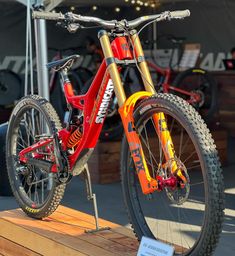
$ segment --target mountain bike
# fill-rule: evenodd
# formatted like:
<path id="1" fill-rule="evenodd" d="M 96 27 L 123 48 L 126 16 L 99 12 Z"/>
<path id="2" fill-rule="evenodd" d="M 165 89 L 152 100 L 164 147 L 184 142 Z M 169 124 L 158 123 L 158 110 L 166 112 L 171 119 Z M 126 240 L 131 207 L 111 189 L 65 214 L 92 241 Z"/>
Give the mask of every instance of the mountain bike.
<path id="1" fill-rule="evenodd" d="M 175 255 L 210 255 L 216 247 L 221 230 L 223 215 L 223 179 L 216 148 L 208 128 L 200 116 L 192 106 L 176 95 L 156 93 L 148 68 L 138 34 L 135 28 L 143 23 L 184 18 L 190 15 L 189 10 L 183 10 L 145 16 L 130 21 L 124 20 L 103 20 L 99 18 L 79 15 L 72 13 L 57 13 L 37 12 L 33 13 L 34 18 L 40 18 L 57 21 L 64 27 L 74 32 L 79 28 L 83 28 L 85 23 L 95 23 L 104 28 L 97 33 L 104 55 L 104 59 L 87 93 L 83 95 L 75 95 L 67 74 L 74 60 L 80 56 L 74 55 L 48 64 L 48 68 L 54 68 L 60 73 L 70 114 L 66 127 L 62 129 L 59 119 L 56 112 L 47 100 L 36 95 L 27 96 L 20 101 L 13 110 L 8 126 L 6 152 L 8 173 L 14 195 L 20 206 L 28 216 L 38 219 L 48 216 L 56 210 L 63 196 L 66 185 L 73 176 L 83 173 L 84 167 L 96 145 L 106 114 L 114 90 L 125 133 L 122 143 L 121 156 L 121 170 L 123 194 L 129 217 L 138 240 L 145 236 L 160 240 L 175 247 Z M 120 74 L 122 67 L 136 62 L 142 75 L 145 90 L 137 92 L 127 98 L 121 81 Z"/>

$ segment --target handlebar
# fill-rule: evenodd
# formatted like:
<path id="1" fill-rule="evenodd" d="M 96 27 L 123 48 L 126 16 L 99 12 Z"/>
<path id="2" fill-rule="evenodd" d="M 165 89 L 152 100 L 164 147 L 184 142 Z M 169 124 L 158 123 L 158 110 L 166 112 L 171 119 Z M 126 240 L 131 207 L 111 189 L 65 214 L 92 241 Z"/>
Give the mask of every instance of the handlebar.
<path id="1" fill-rule="evenodd" d="M 71 24 L 75 24 L 80 22 L 89 23 L 94 23 L 103 26 L 103 27 L 108 29 L 123 28 L 133 29 L 140 25 L 142 23 L 153 20 L 159 21 L 163 20 L 178 19 L 182 19 L 191 15 L 189 10 L 179 10 L 177 11 L 166 11 L 159 14 L 146 16 L 143 16 L 130 21 L 124 20 L 119 21 L 115 20 L 105 20 L 95 17 L 78 15 L 71 12 L 65 13 L 66 14 L 49 12 L 35 11 L 33 12 L 32 17 L 35 19 L 42 19 L 60 21 L 66 21 Z"/>

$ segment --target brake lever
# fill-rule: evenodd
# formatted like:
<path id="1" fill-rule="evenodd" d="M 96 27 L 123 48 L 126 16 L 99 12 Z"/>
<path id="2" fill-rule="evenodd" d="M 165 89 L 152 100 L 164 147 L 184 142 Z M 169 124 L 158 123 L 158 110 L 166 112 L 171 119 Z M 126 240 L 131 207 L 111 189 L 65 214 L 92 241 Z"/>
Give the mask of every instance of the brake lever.
<path id="1" fill-rule="evenodd" d="M 67 26 L 67 30 L 71 33 L 74 33 L 81 27 L 80 24 L 76 23 L 77 24 L 74 23 L 72 23 Z"/>

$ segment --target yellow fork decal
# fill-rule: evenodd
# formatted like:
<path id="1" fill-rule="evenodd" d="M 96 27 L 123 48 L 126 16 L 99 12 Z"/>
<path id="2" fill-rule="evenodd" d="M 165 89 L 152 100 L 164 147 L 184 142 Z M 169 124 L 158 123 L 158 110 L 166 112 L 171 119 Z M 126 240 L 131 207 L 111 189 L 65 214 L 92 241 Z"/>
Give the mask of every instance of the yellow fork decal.
<path id="1" fill-rule="evenodd" d="M 160 112 L 161 113 L 154 114 L 153 118 L 154 122 L 157 132 L 166 160 L 167 161 L 172 159 L 171 166 L 171 171 L 172 173 L 176 173 L 178 177 L 179 177 L 184 181 L 182 182 L 186 182 L 186 178 L 185 177 L 182 173 L 180 169 L 179 170 L 176 162 L 174 159 L 176 158 L 175 153 L 174 147 L 170 133 L 168 129 L 167 124 L 164 113 Z"/>

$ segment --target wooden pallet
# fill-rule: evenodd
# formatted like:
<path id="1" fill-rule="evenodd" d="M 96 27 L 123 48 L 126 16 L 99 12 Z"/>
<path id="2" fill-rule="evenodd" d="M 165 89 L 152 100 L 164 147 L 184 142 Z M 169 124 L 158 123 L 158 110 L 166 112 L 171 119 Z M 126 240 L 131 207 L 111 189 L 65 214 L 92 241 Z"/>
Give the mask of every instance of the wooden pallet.
<path id="1" fill-rule="evenodd" d="M 220 127 L 224 128 L 228 131 L 230 136 L 235 136 L 235 89 L 234 85 L 235 77 L 235 72 L 233 71 L 220 71 L 215 72 L 211 72 L 211 73 L 214 77 L 218 85 L 218 111 L 217 122 L 219 123 Z"/>
<path id="2" fill-rule="evenodd" d="M 56 212 L 43 220 L 36 220 L 28 217 L 19 209 L 8 211 L 0 212 L 0 255 L 15 256 L 27 256 L 46 255 L 50 256 L 54 255 L 59 256 L 74 256 L 72 255 L 80 256 L 87 255 L 94 256 L 103 255 L 101 256 L 124 255 L 136 255 L 139 244 L 131 230 L 111 222 L 100 219 L 100 227 L 110 226 L 111 230 L 100 231 L 96 233 L 84 233 L 85 230 L 95 228 L 94 217 L 89 215 L 60 205 Z"/>
<path id="3" fill-rule="evenodd" d="M 120 159 L 121 141 L 116 141 L 112 142 L 99 142 L 96 147 L 91 157 L 88 162 L 88 164 L 90 171 L 92 183 L 106 184 L 120 181 Z M 226 165 L 227 161 L 227 146 L 228 132 L 224 129 L 218 129 L 211 132 L 216 145 L 220 158 L 222 165 Z M 190 152 L 190 145 L 188 145 L 188 150 L 185 150 L 185 152 Z M 177 148 L 177 144 L 175 147 Z M 176 139 L 176 145 L 177 141 Z"/>

